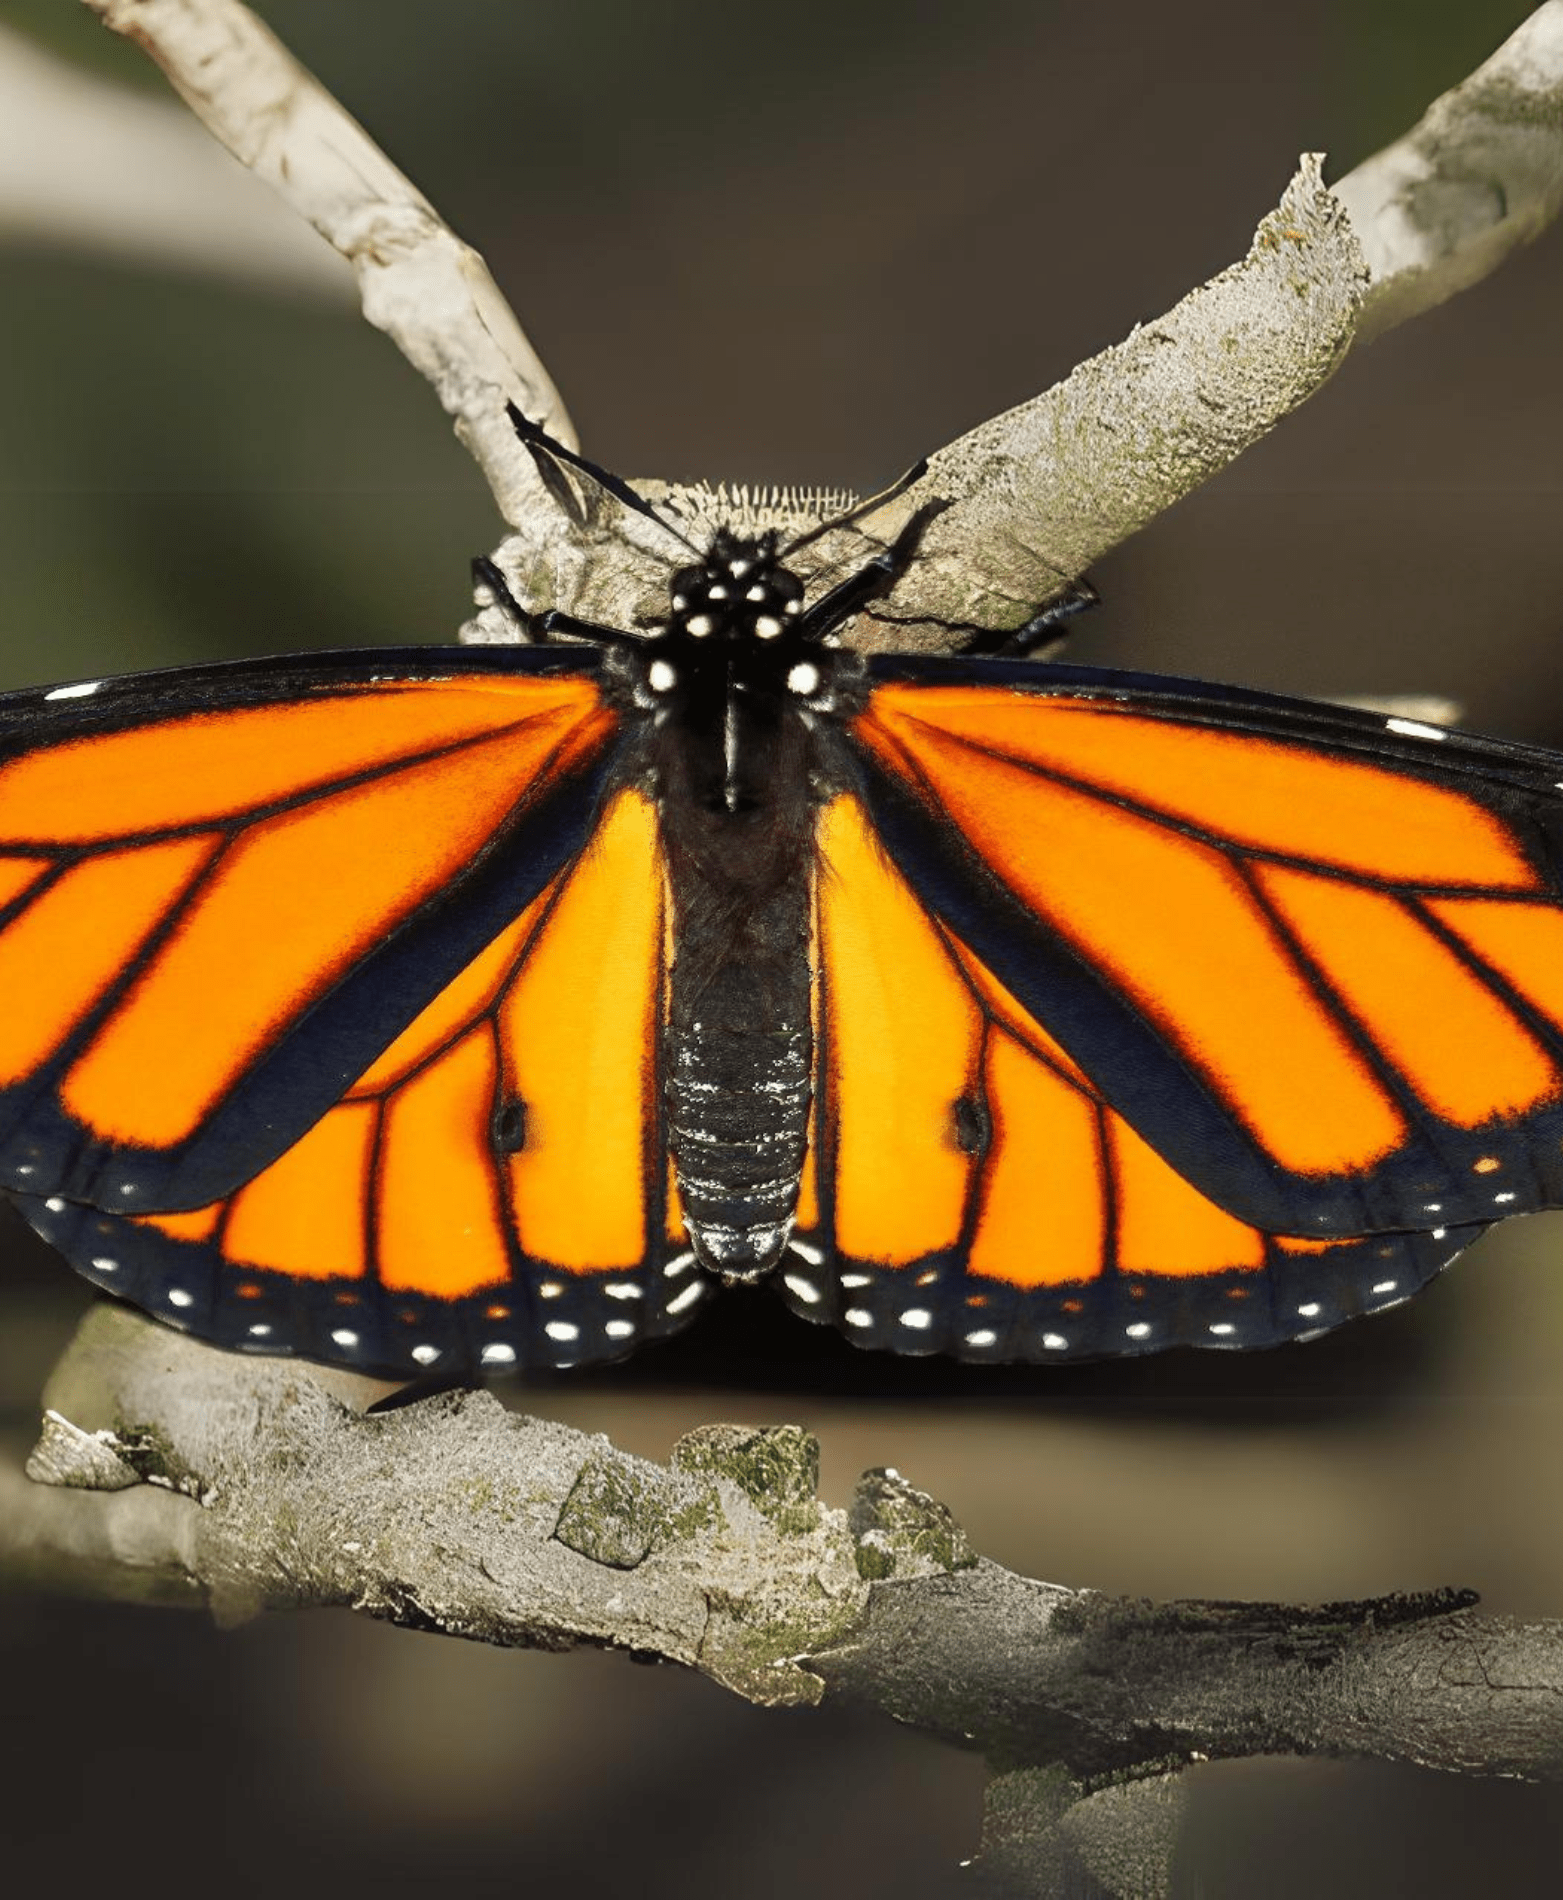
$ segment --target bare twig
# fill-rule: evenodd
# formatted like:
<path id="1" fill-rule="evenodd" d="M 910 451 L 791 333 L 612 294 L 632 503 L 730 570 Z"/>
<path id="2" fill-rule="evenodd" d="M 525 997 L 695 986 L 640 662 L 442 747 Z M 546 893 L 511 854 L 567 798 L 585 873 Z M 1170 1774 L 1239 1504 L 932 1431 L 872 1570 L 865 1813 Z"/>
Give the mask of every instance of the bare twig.
<path id="1" fill-rule="evenodd" d="M 392 338 L 431 385 L 487 478 L 504 518 L 517 521 L 541 504 L 540 483 L 504 417 L 506 399 L 568 440 L 571 428 L 558 394 L 478 254 L 451 232 L 426 200 L 337 103 L 239 0 L 84 0 L 108 27 L 141 45 L 212 134 L 270 185 L 354 265 L 365 317 Z"/>
<path id="2" fill-rule="evenodd" d="M 1124 342 L 1079 366 L 1062 384 L 970 432 L 930 458 L 927 475 L 896 502 L 895 519 L 936 495 L 953 504 L 932 524 L 913 572 L 873 616 L 874 633 L 861 643 L 898 650 L 917 645 L 948 646 L 954 633 L 1015 630 L 1099 557 L 1233 460 L 1314 392 L 1336 368 L 1352 341 L 1366 276 L 1360 250 L 1338 204 L 1322 184 L 1319 157 L 1306 156 L 1276 210 L 1262 220 L 1246 259 L 1192 292 L 1162 319 L 1136 328 Z"/>
<path id="3" fill-rule="evenodd" d="M 1533 240 L 1563 209 L 1563 0 L 1546 0 L 1489 60 L 1431 106 L 1413 130 L 1360 165 L 1334 186 L 1363 246 L 1371 277 L 1358 335 L 1367 339 L 1434 306 L 1490 275 L 1515 249 Z"/>
<path id="4" fill-rule="evenodd" d="M 136 1567 L 234 1609 L 344 1604 L 379 1618 L 515 1646 L 607 1645 L 686 1664 L 756 1703 L 814 1702 L 830 1687 L 1004 1759 L 1061 1762 L 1082 1782 L 1174 1759 L 1270 1752 L 1349 1752 L 1501 1773 L 1563 1777 L 1563 1628 L 1476 1620 L 1454 1592 L 1311 1609 L 1263 1604 L 1139 1604 L 1024 1578 L 978 1557 L 946 1509 L 891 1472 L 866 1473 L 845 1512 L 816 1498 L 817 1446 L 799 1428 L 706 1427 L 681 1439 L 666 1468 L 616 1451 L 604 1438 L 510 1413 L 486 1392 L 450 1393 L 379 1413 L 362 1406 L 387 1387 L 289 1360 L 238 1357 L 174 1333 L 127 1308 L 103 1305 L 90 1312 L 49 1384 L 45 1431 L 28 1464 L 40 1510 L 6 1513 L 6 1550 L 26 1539 L 35 1565 L 52 1540 L 64 1571 L 111 1548 L 84 1527 L 110 1523 Z"/>
<path id="5" fill-rule="evenodd" d="M 869 1587 L 845 1513 L 824 1510 L 814 1495 L 818 1447 L 796 1427 L 761 1433 L 717 1426 L 683 1439 L 666 1469 L 618 1452 L 605 1439 L 510 1414 L 486 1392 L 448 1394 L 379 1415 L 356 1409 L 392 1388 L 289 1361 L 241 1358 L 176 1335 L 122 1308 L 91 1312 L 44 1395 L 50 1415 L 27 1470 L 45 1486 L 72 1488 L 83 1523 L 105 1504 L 123 1538 L 131 1496 L 145 1501 L 137 1561 L 170 1588 L 181 1579 L 204 1590 L 223 1611 L 342 1603 L 386 1619 L 511 1645 L 557 1647 L 586 1643 L 619 1647 L 693 1666 L 757 1703 L 814 1701 L 822 1686 L 799 1659 L 857 1627 Z M 929 1574 L 956 1546 L 923 1549 L 909 1536 L 863 1549 L 905 1575 Z M 102 1546 L 84 1531 L 72 1547 L 94 1555 Z M 5 1536 L 22 1536 L 22 1520 L 9 1516 Z"/>

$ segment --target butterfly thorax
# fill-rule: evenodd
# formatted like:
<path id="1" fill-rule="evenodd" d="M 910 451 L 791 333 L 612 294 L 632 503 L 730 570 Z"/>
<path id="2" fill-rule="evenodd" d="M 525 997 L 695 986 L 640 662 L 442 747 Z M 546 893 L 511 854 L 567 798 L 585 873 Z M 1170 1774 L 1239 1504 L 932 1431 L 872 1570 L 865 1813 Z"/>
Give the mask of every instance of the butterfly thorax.
<path id="1" fill-rule="evenodd" d="M 810 703 L 824 690 L 837 658 L 802 626 L 804 585 L 778 558 L 773 535 L 751 540 L 722 532 L 702 563 L 674 576 L 667 623 L 635 652 L 639 703 L 653 711 L 650 752 L 673 905 L 676 942 L 662 1064 L 670 1143 L 686 1218 L 701 1257 L 730 1277 L 753 1277 L 774 1265 L 787 1242 L 804 1154 L 811 1092 L 810 957 L 815 769 Z"/>
<path id="2" fill-rule="evenodd" d="M 701 564 L 680 570 L 671 582 L 669 619 L 636 653 L 641 703 L 654 709 L 665 758 L 670 743 L 680 753 L 684 793 L 713 812 L 750 813 L 788 796 L 776 773 L 778 736 L 820 692 L 830 669 L 819 640 L 804 630 L 804 584 L 778 557 L 774 534 L 752 539 L 722 531 Z"/>

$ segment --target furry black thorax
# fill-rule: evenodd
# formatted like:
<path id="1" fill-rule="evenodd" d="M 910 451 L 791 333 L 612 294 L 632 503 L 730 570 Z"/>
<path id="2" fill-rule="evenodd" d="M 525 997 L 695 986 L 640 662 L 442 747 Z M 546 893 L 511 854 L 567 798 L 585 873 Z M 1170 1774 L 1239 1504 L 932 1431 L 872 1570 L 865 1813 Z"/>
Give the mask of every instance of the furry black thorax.
<path id="1" fill-rule="evenodd" d="M 753 832 L 752 818 L 776 815 L 807 793 L 805 757 L 813 713 L 835 709 L 835 688 L 843 658 L 831 632 L 812 626 L 804 607 L 804 584 L 779 556 L 774 533 L 751 539 L 724 530 L 716 536 L 704 560 L 674 574 L 668 620 L 624 657 L 638 707 L 654 713 L 656 777 L 662 800 L 734 820 L 732 833 Z"/>

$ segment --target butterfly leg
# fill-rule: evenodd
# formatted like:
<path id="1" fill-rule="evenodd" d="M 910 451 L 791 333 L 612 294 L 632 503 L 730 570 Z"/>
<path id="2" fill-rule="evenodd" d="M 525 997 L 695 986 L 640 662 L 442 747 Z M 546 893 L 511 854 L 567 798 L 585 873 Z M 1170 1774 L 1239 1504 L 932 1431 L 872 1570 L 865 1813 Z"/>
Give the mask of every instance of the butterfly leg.
<path id="1" fill-rule="evenodd" d="M 578 619 L 553 608 L 535 615 L 520 605 L 500 569 L 488 556 L 475 556 L 472 562 L 473 585 L 488 590 L 497 606 L 515 623 L 526 642 L 543 643 L 564 636 L 624 647 L 638 647 L 643 637 Z"/>
<path id="2" fill-rule="evenodd" d="M 861 611 L 868 602 L 889 592 L 911 565 L 929 522 L 950 504 L 938 499 L 918 508 L 889 548 L 827 593 L 800 617 L 797 628 L 806 639 L 822 641 L 841 623 Z"/>
<path id="3" fill-rule="evenodd" d="M 1088 581 L 1079 579 L 1069 583 L 1059 595 L 1035 616 L 1019 628 L 1008 634 L 992 632 L 975 635 L 961 650 L 966 653 L 981 653 L 1015 657 L 1052 658 L 1067 637 L 1067 623 L 1080 614 L 1100 604 L 1100 595 Z"/>

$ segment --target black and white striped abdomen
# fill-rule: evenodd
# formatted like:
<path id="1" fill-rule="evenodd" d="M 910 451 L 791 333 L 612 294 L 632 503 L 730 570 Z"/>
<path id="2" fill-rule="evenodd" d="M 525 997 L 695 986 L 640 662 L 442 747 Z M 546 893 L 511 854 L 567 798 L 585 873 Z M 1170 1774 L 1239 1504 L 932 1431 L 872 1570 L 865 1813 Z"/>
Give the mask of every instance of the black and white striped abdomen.
<path id="1" fill-rule="evenodd" d="M 795 1210 L 808 1133 L 812 1060 L 809 947 L 810 897 L 807 878 L 797 878 L 787 888 L 770 893 L 732 932 L 701 942 L 699 906 L 690 907 L 694 941 L 687 924 L 672 972 L 669 1017 L 664 1040 L 663 1087 L 678 1188 L 693 1244 L 707 1266 L 728 1276 L 751 1277 L 772 1268 L 787 1243 Z"/>

